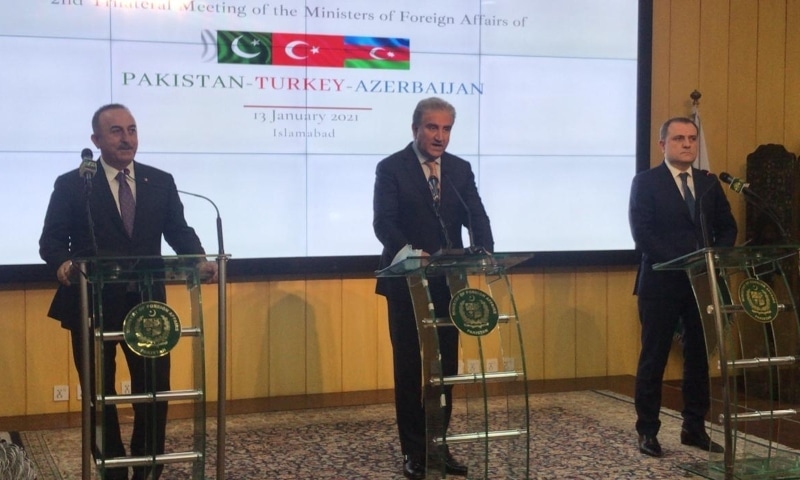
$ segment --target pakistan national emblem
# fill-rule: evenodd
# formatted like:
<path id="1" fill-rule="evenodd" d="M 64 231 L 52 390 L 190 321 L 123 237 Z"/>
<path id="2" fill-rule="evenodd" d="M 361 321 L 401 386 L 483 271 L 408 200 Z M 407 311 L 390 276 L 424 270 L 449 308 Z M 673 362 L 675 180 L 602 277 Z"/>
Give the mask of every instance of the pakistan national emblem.
<path id="1" fill-rule="evenodd" d="M 491 296 L 481 290 L 475 289 L 465 288 L 456 293 L 452 298 L 449 306 L 450 316 L 455 326 L 461 331 L 472 336 L 482 336 L 491 332 L 496 326 L 499 318 L 497 306 Z"/>
<path id="2" fill-rule="evenodd" d="M 767 283 L 761 280 L 753 278 L 748 278 L 740 284 L 738 293 L 741 304 L 744 310 L 750 317 L 759 322 L 766 323 L 772 322 L 778 316 L 778 303 L 774 292 Z"/>
<path id="3" fill-rule="evenodd" d="M 123 335 L 126 343 L 132 351 L 141 356 L 154 358 L 164 356 L 176 346 L 180 338 L 181 328 L 179 318 L 173 309 L 164 303 L 155 301 L 147 301 L 134 306 L 126 316 L 123 323 Z"/>

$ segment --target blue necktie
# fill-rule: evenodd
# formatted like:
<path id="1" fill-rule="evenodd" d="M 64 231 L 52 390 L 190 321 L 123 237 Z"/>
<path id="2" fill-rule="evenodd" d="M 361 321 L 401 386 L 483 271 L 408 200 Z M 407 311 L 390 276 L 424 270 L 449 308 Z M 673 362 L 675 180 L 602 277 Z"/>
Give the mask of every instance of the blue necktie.
<path id="1" fill-rule="evenodd" d="M 135 214 L 135 200 L 126 178 L 129 173 L 129 169 L 124 169 L 117 174 L 116 179 L 119 184 L 118 197 L 119 195 L 120 212 L 123 224 L 127 234 L 132 238 Z"/>
<path id="2" fill-rule="evenodd" d="M 695 199 L 688 185 L 688 178 L 689 174 L 686 172 L 684 172 L 679 174 L 682 184 L 683 195 L 691 216 L 694 220 L 695 214 Z"/>

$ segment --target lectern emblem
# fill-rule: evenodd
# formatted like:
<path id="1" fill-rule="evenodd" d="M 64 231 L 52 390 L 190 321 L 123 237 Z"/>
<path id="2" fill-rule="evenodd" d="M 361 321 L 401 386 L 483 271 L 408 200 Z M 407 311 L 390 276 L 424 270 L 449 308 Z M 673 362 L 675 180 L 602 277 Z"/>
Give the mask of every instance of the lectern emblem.
<path id="1" fill-rule="evenodd" d="M 454 324 L 458 329 L 466 334 L 473 336 L 482 336 L 488 334 L 496 327 L 499 318 L 497 306 L 491 296 L 481 290 L 475 289 L 465 288 L 456 293 L 451 299 L 449 307 L 450 316 Z"/>
<path id="2" fill-rule="evenodd" d="M 768 284 L 760 280 L 753 278 L 748 278 L 740 284 L 738 293 L 741 304 L 745 311 L 750 317 L 759 322 L 766 323 L 772 322 L 778 316 L 778 303 L 774 292 Z"/>
<path id="3" fill-rule="evenodd" d="M 132 351 L 141 356 L 154 358 L 164 356 L 176 346 L 180 338 L 181 326 L 177 315 L 173 309 L 164 303 L 155 301 L 147 301 L 134 306 L 126 316 L 123 323 L 123 335 L 126 343 Z"/>

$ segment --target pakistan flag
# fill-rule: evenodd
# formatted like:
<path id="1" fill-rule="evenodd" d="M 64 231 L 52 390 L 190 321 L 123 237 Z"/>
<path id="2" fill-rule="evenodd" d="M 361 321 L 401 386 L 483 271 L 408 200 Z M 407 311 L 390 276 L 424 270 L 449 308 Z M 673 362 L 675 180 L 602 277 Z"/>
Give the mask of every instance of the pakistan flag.
<path id="1" fill-rule="evenodd" d="M 272 63 L 272 42 L 271 33 L 246 32 L 230 31 L 217 31 L 217 63 L 250 64 L 268 65 Z"/>

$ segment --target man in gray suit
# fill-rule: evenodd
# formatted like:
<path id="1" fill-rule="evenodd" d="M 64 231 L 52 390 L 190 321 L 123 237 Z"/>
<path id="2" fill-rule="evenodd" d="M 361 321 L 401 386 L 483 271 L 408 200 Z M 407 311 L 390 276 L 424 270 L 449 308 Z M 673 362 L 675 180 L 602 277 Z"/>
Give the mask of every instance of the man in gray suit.
<path id="1" fill-rule="evenodd" d="M 382 160 L 377 166 L 374 193 L 374 230 L 383 247 L 379 268 L 387 267 L 398 252 L 408 245 L 423 251 L 423 255 L 434 254 L 444 249 L 462 248 L 462 226 L 471 226 L 476 244 L 491 252 L 494 246 L 489 220 L 477 190 L 474 175 L 468 162 L 446 152 L 455 118 L 455 108 L 440 98 L 428 98 L 419 102 L 412 116 L 413 141 L 403 149 Z M 376 292 L 387 298 L 390 334 L 393 350 L 396 413 L 402 452 L 404 456 L 403 472 L 408 479 L 425 479 L 426 451 L 425 415 L 422 397 L 420 349 L 412 301 L 404 278 L 378 278 Z M 444 376 L 457 374 L 458 334 L 456 328 L 440 328 L 438 333 Z M 449 291 L 444 278 L 433 278 L 429 285 L 437 317 L 448 317 Z M 445 455 L 446 473 L 465 476 L 468 470 L 447 451 Z M 447 387 L 444 410 L 445 428 L 449 418 L 451 406 L 451 387 Z"/>
<path id="2" fill-rule="evenodd" d="M 134 161 L 138 145 L 138 129 L 132 113 L 122 104 L 109 104 L 98 109 L 93 116 L 91 140 L 102 153 L 96 172 L 88 181 L 75 169 L 57 178 L 47 211 L 40 240 L 40 256 L 53 270 L 60 284 L 48 313 L 71 333 L 74 360 L 80 374 L 81 342 L 81 323 L 78 285 L 73 282 L 75 271 L 72 259 L 82 257 L 160 256 L 162 236 L 178 254 L 205 254 L 200 240 L 184 218 L 183 208 L 172 176 L 164 171 Z M 120 345 L 131 374 L 131 392 L 138 393 L 169 390 L 170 359 L 168 354 L 152 361 L 136 354 L 123 342 L 107 342 L 103 351 L 104 390 L 106 395 L 115 395 L 116 344 Z M 130 448 L 132 456 L 140 456 L 164 453 L 167 404 L 160 401 L 156 406 L 146 403 L 134 404 L 134 425 Z M 145 299 L 142 291 L 123 283 L 103 285 L 102 296 L 104 329 L 108 331 L 121 331 L 123 320 L 130 309 Z M 120 434 L 117 412 L 114 404 L 104 407 L 104 443 L 101 447 L 105 458 L 124 457 L 126 453 Z M 135 467 L 133 480 L 158 479 L 163 466 L 153 468 Z M 106 480 L 128 479 L 127 467 L 106 469 Z M 166 294 L 163 284 L 156 284 L 147 300 L 166 301 Z M 201 268 L 206 269 L 211 279 L 216 280 L 216 263 L 204 262 Z M 126 216 L 121 203 L 132 202 L 133 216 Z M 91 391 L 95 391 L 94 378 L 90 378 Z"/>
<path id="3" fill-rule="evenodd" d="M 688 276 L 682 271 L 653 271 L 653 265 L 680 257 L 706 246 L 733 246 L 737 235 L 737 227 L 728 202 L 718 180 L 707 171 L 693 168 L 693 163 L 697 156 L 698 128 L 689 118 L 678 117 L 667 120 L 661 127 L 659 144 L 665 159 L 659 166 L 640 173 L 634 177 L 630 193 L 629 218 L 634 241 L 642 256 L 634 291 L 638 298 L 642 345 L 636 374 L 635 401 L 637 416 L 636 428 L 640 453 L 659 458 L 663 453 L 657 437 L 660 426 L 659 416 L 663 375 L 676 329 L 680 323 L 682 330 L 684 366 L 682 388 L 684 407 L 682 411 L 683 426 L 680 438 L 683 444 L 714 452 L 722 452 L 722 447 L 711 440 L 705 430 L 704 419 L 710 404 L 708 361 L 701 318 Z"/>

